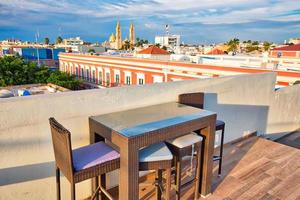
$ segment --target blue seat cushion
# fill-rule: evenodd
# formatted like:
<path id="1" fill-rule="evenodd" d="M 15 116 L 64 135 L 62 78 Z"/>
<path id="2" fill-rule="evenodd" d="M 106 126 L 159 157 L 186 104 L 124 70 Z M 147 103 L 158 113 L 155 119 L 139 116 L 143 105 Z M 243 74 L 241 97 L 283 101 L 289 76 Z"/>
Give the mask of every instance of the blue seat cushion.
<path id="1" fill-rule="evenodd" d="M 225 122 L 220 120 L 216 120 L 216 127 L 222 125 L 226 124 L 225 123 Z"/>
<path id="2" fill-rule="evenodd" d="M 91 167 L 116 159 L 120 157 L 120 154 L 110 146 L 103 142 L 99 142 L 94 144 L 89 145 L 76 149 L 75 148 L 72 152 L 73 160 L 73 164 L 75 171 L 79 171 Z"/>
<path id="3" fill-rule="evenodd" d="M 140 150 L 139 153 L 139 161 L 142 162 L 163 161 L 161 160 L 172 160 L 173 158 L 173 156 L 166 144 L 164 142 L 160 142 L 160 143 L 153 144 Z"/>

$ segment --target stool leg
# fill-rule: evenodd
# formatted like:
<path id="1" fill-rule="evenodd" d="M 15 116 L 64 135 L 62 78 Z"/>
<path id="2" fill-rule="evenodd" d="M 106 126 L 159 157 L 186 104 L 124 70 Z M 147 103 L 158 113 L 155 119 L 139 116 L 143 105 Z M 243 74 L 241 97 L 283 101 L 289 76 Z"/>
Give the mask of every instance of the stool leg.
<path id="1" fill-rule="evenodd" d="M 57 200 L 60 200 L 61 199 L 60 188 L 60 171 L 58 167 L 56 167 L 56 182 L 57 196 Z"/>
<path id="2" fill-rule="evenodd" d="M 223 151 L 224 138 L 224 134 L 225 126 L 223 126 L 221 135 L 221 139 L 220 154 L 219 167 L 218 172 L 218 176 L 221 176 L 222 166 Z"/>
<path id="3" fill-rule="evenodd" d="M 202 142 L 201 148 L 201 152 L 200 155 L 201 153 L 200 161 L 201 165 L 200 166 L 200 173 L 199 188 L 199 194 L 201 194 L 202 185 L 203 173 L 203 169 L 204 157 L 205 147 L 205 143 L 206 137 L 202 135 L 201 135 L 203 139 Z"/>
<path id="4" fill-rule="evenodd" d="M 158 170 L 156 170 L 156 188 L 157 200 L 161 200 L 162 193 L 161 189 L 162 181 L 162 170 L 160 169 Z"/>
<path id="5" fill-rule="evenodd" d="M 171 168 L 167 169 L 166 170 L 166 185 L 165 194 L 165 198 L 166 200 L 170 200 L 171 183 Z"/>
<path id="6" fill-rule="evenodd" d="M 71 183 L 71 200 L 75 200 L 75 184 L 73 183 Z"/>
<path id="7" fill-rule="evenodd" d="M 106 188 L 106 174 L 101 174 L 100 177 L 100 185 L 104 188 Z M 103 192 L 101 190 L 100 192 L 100 200 L 104 200 L 107 199 Z M 99 196 L 98 194 L 97 197 Z"/>
<path id="8" fill-rule="evenodd" d="M 180 200 L 181 194 L 181 167 L 182 169 L 181 159 L 179 156 L 176 160 L 176 200 Z"/>
<path id="9" fill-rule="evenodd" d="M 201 158 L 201 148 L 198 148 L 197 152 L 196 161 L 196 166 L 195 181 L 195 188 L 194 199 L 197 200 L 199 199 L 199 189 L 200 185 L 201 171 L 201 165 L 202 167 Z"/>
<path id="10" fill-rule="evenodd" d="M 174 162 L 173 165 L 175 168 L 174 181 L 174 185 L 178 184 L 177 183 L 177 156 L 174 156 L 173 161 Z"/>

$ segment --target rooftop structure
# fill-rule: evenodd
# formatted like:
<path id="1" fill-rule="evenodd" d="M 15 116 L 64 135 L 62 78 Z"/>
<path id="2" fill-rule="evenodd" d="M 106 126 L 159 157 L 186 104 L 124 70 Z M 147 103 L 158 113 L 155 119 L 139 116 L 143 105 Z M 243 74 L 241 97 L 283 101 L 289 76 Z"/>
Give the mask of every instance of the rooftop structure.
<path id="1" fill-rule="evenodd" d="M 63 44 L 68 46 L 69 44 L 69 46 L 78 45 L 83 45 L 84 43 L 84 41 L 79 37 L 76 37 L 72 38 L 67 38 L 63 39 Z"/>
<path id="2" fill-rule="evenodd" d="M 0 126 L 1 155 L 0 164 L 0 191 L 2 199 L 46 199 L 55 199 L 55 167 L 51 141 L 50 129 L 47 119 L 52 116 L 56 117 L 63 124 L 72 131 L 72 143 L 74 148 L 89 144 L 89 130 L 88 117 L 152 105 L 178 101 L 178 94 L 203 91 L 205 94 L 205 102 L 204 109 L 217 113 L 217 117 L 226 122 L 224 160 L 224 169 L 221 177 L 213 176 L 212 195 L 207 199 L 263 199 L 270 198 L 282 200 L 299 198 L 299 149 L 290 147 L 268 140 L 264 138 L 276 139 L 300 127 L 300 117 L 298 108 L 300 107 L 300 84 L 274 91 L 276 77 L 276 73 L 258 73 L 209 79 L 195 80 L 147 85 L 71 92 L 6 99 L 0 99 Z M 118 180 L 118 170 L 107 175 L 107 188 L 116 196 Z M 80 183 L 80 188 L 76 194 L 78 199 L 85 199 L 91 196 L 91 181 Z M 61 176 L 62 199 L 70 199 L 69 187 L 64 176 Z M 153 193 L 153 186 L 141 186 L 140 196 L 150 198 Z M 187 188 L 183 193 L 183 199 L 188 199 L 192 196 L 191 188 Z M 219 133 L 217 132 L 215 138 L 215 145 L 218 146 L 220 141 Z M 141 181 L 151 179 L 153 174 L 141 177 Z M 172 198 L 175 190 L 171 190 Z"/>
<path id="3" fill-rule="evenodd" d="M 155 44 L 159 44 L 161 46 L 171 47 L 172 48 L 176 46 L 179 46 L 181 41 L 180 40 L 180 35 L 165 35 L 161 36 L 155 36 Z"/>
<path id="4" fill-rule="evenodd" d="M 217 48 L 215 48 L 206 54 L 211 55 L 224 55 L 225 54 L 224 51 L 221 50 Z"/>
<path id="5" fill-rule="evenodd" d="M 296 44 L 294 45 L 299 44 L 300 44 L 300 38 L 290 38 L 289 41 L 290 44 Z"/>
<path id="6" fill-rule="evenodd" d="M 144 54 L 159 55 L 169 55 L 169 52 L 154 45 L 151 46 L 136 53 L 139 54 Z"/>
<path id="7" fill-rule="evenodd" d="M 0 87 L 0 98 L 6 98 L 13 97 L 26 96 L 35 95 L 46 94 L 50 94 L 64 92 L 70 91 L 68 89 L 52 84 L 48 83 L 50 84 L 35 84 L 21 85 L 5 87 Z"/>

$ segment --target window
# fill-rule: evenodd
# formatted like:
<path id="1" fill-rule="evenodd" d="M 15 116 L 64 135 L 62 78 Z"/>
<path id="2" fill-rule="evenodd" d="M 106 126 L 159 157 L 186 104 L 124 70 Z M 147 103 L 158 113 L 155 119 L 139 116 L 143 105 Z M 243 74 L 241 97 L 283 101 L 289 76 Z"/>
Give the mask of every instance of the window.
<path id="1" fill-rule="evenodd" d="M 106 86 L 109 86 L 110 84 L 110 73 L 108 72 L 106 72 Z"/>
<path id="2" fill-rule="evenodd" d="M 95 70 L 93 70 L 92 75 L 92 79 L 93 83 L 96 83 L 96 77 L 95 79 L 96 73 L 95 75 Z"/>
<path id="3" fill-rule="evenodd" d="M 103 79 L 102 81 L 102 75 L 103 75 L 102 71 L 99 71 L 98 76 L 99 74 L 98 83 L 99 85 L 103 85 L 102 84 Z"/>
<path id="4" fill-rule="evenodd" d="M 89 69 L 86 69 L 86 77 L 85 77 L 88 82 L 90 78 Z"/>
<path id="5" fill-rule="evenodd" d="M 145 84 L 144 83 L 144 79 L 140 78 L 138 80 L 138 84 L 141 85 Z"/>
<path id="6" fill-rule="evenodd" d="M 126 76 L 126 84 L 129 85 L 131 84 L 131 77 L 130 76 Z"/>
<path id="7" fill-rule="evenodd" d="M 84 69 L 82 67 L 81 72 L 81 78 L 84 78 Z"/>
<path id="8" fill-rule="evenodd" d="M 115 83 L 119 84 L 120 82 L 120 75 L 119 74 L 115 74 Z"/>
<path id="9" fill-rule="evenodd" d="M 145 79 L 145 75 L 142 73 L 137 73 L 137 84 L 140 85 L 144 85 Z"/>
<path id="10" fill-rule="evenodd" d="M 77 78 L 78 76 L 78 67 L 76 67 L 76 69 L 75 74 Z"/>

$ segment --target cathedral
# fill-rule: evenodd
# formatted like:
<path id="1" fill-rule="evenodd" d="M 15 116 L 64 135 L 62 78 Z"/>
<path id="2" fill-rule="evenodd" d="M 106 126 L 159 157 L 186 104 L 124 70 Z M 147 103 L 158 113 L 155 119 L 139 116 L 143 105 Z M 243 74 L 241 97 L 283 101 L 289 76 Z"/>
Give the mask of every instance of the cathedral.
<path id="1" fill-rule="evenodd" d="M 120 22 L 117 22 L 115 34 L 113 33 L 110 35 L 109 40 L 109 41 L 104 43 L 105 45 L 115 49 L 122 49 L 122 47 L 125 41 L 128 41 L 126 38 L 123 42 L 122 40 L 121 31 L 121 27 Z M 135 30 L 134 25 L 132 22 L 129 29 L 129 40 L 130 48 L 133 48 L 135 44 Z"/>

